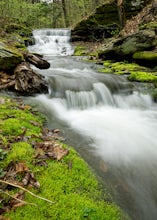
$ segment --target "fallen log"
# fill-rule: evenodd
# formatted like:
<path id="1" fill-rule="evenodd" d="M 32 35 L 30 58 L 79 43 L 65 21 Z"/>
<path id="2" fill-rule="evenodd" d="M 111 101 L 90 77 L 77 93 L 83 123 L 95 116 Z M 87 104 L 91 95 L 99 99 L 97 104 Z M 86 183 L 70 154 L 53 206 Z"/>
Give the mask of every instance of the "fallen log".
<path id="1" fill-rule="evenodd" d="M 30 65 L 26 62 L 23 62 L 17 66 L 14 71 L 15 79 L 15 91 L 16 91 L 23 94 L 24 95 L 31 95 L 37 93 L 47 93 L 48 91 L 48 89 L 47 82 L 45 81 L 43 76 L 37 73 L 31 69 Z"/>
<path id="2" fill-rule="evenodd" d="M 50 65 L 47 61 L 43 59 L 41 55 L 36 54 L 32 54 L 27 52 L 27 53 L 24 54 L 24 56 L 25 60 L 35 66 L 40 69 L 47 69 L 51 66 Z"/>
<path id="3" fill-rule="evenodd" d="M 15 80 L 12 80 L 12 81 L 5 83 L 2 85 L 0 83 L 0 90 L 3 90 L 8 89 L 14 86 L 15 86 Z"/>

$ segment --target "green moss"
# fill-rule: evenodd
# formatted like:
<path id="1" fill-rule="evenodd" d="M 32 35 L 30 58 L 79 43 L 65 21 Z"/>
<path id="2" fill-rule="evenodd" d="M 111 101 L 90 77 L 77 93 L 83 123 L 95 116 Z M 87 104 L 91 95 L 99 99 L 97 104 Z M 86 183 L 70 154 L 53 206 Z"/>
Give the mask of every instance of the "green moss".
<path id="1" fill-rule="evenodd" d="M 157 76 L 152 73 L 149 73 L 137 71 L 138 72 L 132 72 L 131 75 L 128 76 L 128 79 L 131 81 L 146 82 L 150 82 L 154 83 L 157 82 Z"/>
<path id="2" fill-rule="evenodd" d="M 156 61 L 157 61 L 157 53 L 156 52 L 148 51 L 144 51 L 140 52 L 137 52 L 133 54 L 133 59 L 141 60 Z"/>
<path id="3" fill-rule="evenodd" d="M 74 52 L 74 56 L 83 56 L 87 55 L 87 52 L 85 47 L 83 46 L 76 46 Z"/>
<path id="4" fill-rule="evenodd" d="M 28 107 L 26 106 L 23 110 L 18 108 L 16 103 L 12 101 L 9 99 L 5 99 L 5 103 L 0 106 L 0 118 L 1 134 L 4 135 L 12 136 L 16 137 L 23 134 L 25 131 L 25 135 L 28 137 L 30 137 L 34 135 L 38 135 L 39 136 L 41 132 L 41 126 L 43 122 L 44 118 L 39 115 L 35 114 L 34 114 L 29 110 L 31 110 L 29 106 Z"/>
<path id="5" fill-rule="evenodd" d="M 24 60 L 23 56 L 14 46 L 10 45 L 9 44 L 4 42 L 0 42 L 0 69 L 3 70 L 8 70 L 14 68 L 20 63 Z"/>
<path id="6" fill-rule="evenodd" d="M 110 69 L 112 68 L 106 68 L 108 67 L 104 68 L 99 68 L 98 71 L 102 73 L 112 73 L 114 72 Z"/>
<path id="7" fill-rule="evenodd" d="M 23 132 L 26 131 L 26 134 L 27 136 L 39 134 L 41 130 L 41 128 L 30 123 L 32 122 L 29 122 L 29 114 L 28 117 L 25 121 L 25 119 L 23 118 L 18 118 L 20 119 L 15 118 L 11 118 L 4 120 L 1 127 L 2 127 L 3 134 L 8 135 L 16 135 L 14 136 L 22 135 Z"/>
<path id="8" fill-rule="evenodd" d="M 28 37 L 32 35 L 32 29 L 20 24 L 14 23 L 9 23 L 11 24 L 7 24 L 5 27 L 5 31 L 8 33 L 16 33 L 20 35 L 21 36 L 23 36 Z"/>
<path id="9" fill-rule="evenodd" d="M 100 69 L 99 68 L 100 72 L 108 73 L 112 73 L 121 75 L 126 74 L 130 74 L 132 71 L 145 70 L 147 69 L 144 67 L 139 66 L 139 65 L 134 63 L 118 62 L 114 62 L 110 60 L 106 60 L 105 62 L 104 60 L 103 66 L 104 64 L 104 69 Z"/>
<path id="10" fill-rule="evenodd" d="M 107 60 L 103 61 L 104 68 L 105 67 L 111 67 L 114 62 L 115 61 L 110 60 Z"/>
<path id="11" fill-rule="evenodd" d="M 30 162 L 33 158 L 34 150 L 30 144 L 26 142 L 16 142 L 18 143 L 13 143 L 11 147 L 11 149 L 6 158 L 4 161 L 5 164 L 9 164 L 11 162 L 23 161 Z"/>
<path id="12" fill-rule="evenodd" d="M 79 156 L 74 150 L 70 149 L 69 155 L 64 158 L 61 162 L 51 161 L 48 162 L 48 167 L 32 167 L 33 171 L 41 185 L 40 191 L 34 193 L 38 194 L 36 195 L 42 196 L 51 200 L 55 202 L 55 204 L 50 204 L 38 199 L 33 198 L 31 195 L 26 195 L 26 201 L 35 203 L 37 207 L 29 205 L 19 208 L 15 211 L 5 214 L 12 219 L 22 220 L 33 219 L 44 220 L 48 219 L 59 220 L 79 220 L 83 219 L 108 220 L 118 220 L 122 219 L 122 215 L 119 209 L 115 205 L 106 203 L 104 200 L 104 196 L 94 175 L 89 169 L 87 165 Z"/>

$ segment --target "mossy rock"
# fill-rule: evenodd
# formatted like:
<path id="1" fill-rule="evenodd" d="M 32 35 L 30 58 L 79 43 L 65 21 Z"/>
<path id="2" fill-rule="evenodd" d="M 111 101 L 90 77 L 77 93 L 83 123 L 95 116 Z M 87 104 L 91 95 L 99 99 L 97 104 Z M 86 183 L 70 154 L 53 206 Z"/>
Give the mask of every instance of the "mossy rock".
<path id="1" fill-rule="evenodd" d="M 138 31 L 140 32 L 124 37 L 120 37 L 115 40 L 111 41 L 111 43 L 107 43 L 103 49 L 103 50 L 99 52 L 99 58 L 103 60 L 115 60 L 120 61 L 127 60 L 130 62 L 132 59 L 133 54 L 139 51 L 149 50 L 153 49 L 156 45 L 157 41 L 156 40 L 156 36 L 154 31 L 148 31 L 144 30 L 142 31 Z"/>
<path id="2" fill-rule="evenodd" d="M 93 13 L 88 16 L 84 18 L 78 23 L 76 25 L 72 30 L 72 41 L 93 41 L 111 37 L 114 36 L 119 33 L 120 29 L 118 12 L 117 9 L 117 5 L 114 0 L 104 0 L 103 4 L 99 5 L 98 6 Z M 125 14 L 127 19 L 133 18 L 131 17 L 135 15 L 146 5 L 146 1 L 140 1 L 139 0 L 137 4 L 132 4 L 132 1 L 128 0 L 126 0 L 125 3 Z"/>
<path id="3" fill-rule="evenodd" d="M 1 41 L 0 42 L 0 70 L 9 70 L 14 68 L 20 63 L 24 60 L 23 55 L 14 47 Z"/>
<path id="4" fill-rule="evenodd" d="M 120 75 L 126 74 L 130 74 L 134 71 L 145 71 L 143 70 L 147 71 L 147 68 L 139 66 L 139 65 L 135 63 L 119 62 L 115 62 L 111 60 L 107 60 L 103 62 L 104 69 L 100 69 L 100 72 L 108 73 L 112 73 Z"/>
<path id="5" fill-rule="evenodd" d="M 133 58 L 134 60 L 142 65 L 153 67 L 157 66 L 157 52 L 156 50 L 154 51 L 140 51 L 133 54 Z"/>
<path id="6" fill-rule="evenodd" d="M 32 30 L 29 28 L 25 26 L 15 23 L 12 23 L 5 26 L 5 31 L 10 34 L 12 33 L 16 33 L 23 37 L 28 37 L 32 36 Z"/>
<path id="7" fill-rule="evenodd" d="M 157 75 L 156 75 L 152 73 L 137 71 L 138 72 L 134 71 L 136 72 L 132 72 L 128 77 L 129 80 L 131 81 L 144 82 L 153 83 L 157 83 Z"/>
<path id="8" fill-rule="evenodd" d="M 74 54 L 72 55 L 77 56 L 86 56 L 87 55 L 87 51 L 86 47 L 82 46 L 76 46 L 74 52 Z"/>

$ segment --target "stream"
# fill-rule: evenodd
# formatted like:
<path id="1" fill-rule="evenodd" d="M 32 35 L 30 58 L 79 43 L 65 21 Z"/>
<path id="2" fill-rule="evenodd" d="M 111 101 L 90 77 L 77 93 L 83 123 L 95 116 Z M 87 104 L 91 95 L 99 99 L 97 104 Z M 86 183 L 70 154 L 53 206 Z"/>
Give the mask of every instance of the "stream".
<path id="1" fill-rule="evenodd" d="M 49 86 L 49 94 L 42 94 L 28 99 L 34 105 L 47 116 L 47 126 L 52 129 L 56 128 L 60 128 L 68 144 L 76 148 L 76 149 L 108 187 L 116 203 L 134 220 L 157 220 L 157 116 L 156 105 L 148 94 L 143 94 L 122 76 L 118 76 L 111 74 L 102 74 L 97 71 L 98 65 L 84 61 L 80 58 L 71 56 L 73 53 L 73 48 L 70 42 L 70 30 L 66 29 L 42 29 L 34 31 L 34 35 L 36 44 L 27 48 L 32 52 L 36 52 L 44 55 L 44 57 L 51 65 L 49 69 L 45 70 L 40 70 L 32 67 L 47 78 Z"/>

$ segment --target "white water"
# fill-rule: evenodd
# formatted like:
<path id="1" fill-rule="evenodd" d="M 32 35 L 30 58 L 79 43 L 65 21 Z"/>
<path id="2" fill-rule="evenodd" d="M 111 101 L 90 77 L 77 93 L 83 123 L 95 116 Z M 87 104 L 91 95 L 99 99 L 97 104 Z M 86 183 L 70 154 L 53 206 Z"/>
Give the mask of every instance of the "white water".
<path id="1" fill-rule="evenodd" d="M 157 219 L 157 143 L 157 117 L 156 104 L 153 103 L 149 95 L 140 94 L 137 90 L 131 93 L 130 85 L 126 80 L 121 77 L 109 75 L 104 75 L 97 73 L 94 66 L 70 57 L 63 57 L 62 50 L 57 48 L 61 38 L 57 31 L 51 30 L 49 35 L 45 35 L 45 31 L 39 30 L 33 33 L 38 40 L 36 45 L 29 49 L 50 56 L 45 56 L 51 64 L 50 69 L 39 71 L 45 75 L 50 84 L 49 95 L 39 95 L 31 100 L 38 102 L 38 105 L 42 106 L 42 111 L 48 115 L 50 121 L 55 117 L 68 127 L 80 134 L 83 137 L 89 139 L 89 143 L 86 147 L 85 152 L 82 148 L 82 154 L 89 152 L 97 156 L 107 165 L 110 178 L 106 179 L 117 192 L 118 202 L 128 213 L 132 219 L 145 220 L 153 220 Z M 73 50 L 67 41 L 68 54 L 71 54 Z M 99 167 L 93 160 L 93 167 Z M 55 46 L 54 40 L 50 41 L 55 38 L 58 39 Z M 48 38 L 45 44 L 43 41 L 44 38 Z M 61 54 L 62 57 L 55 57 Z M 55 37 L 50 34 L 55 33 Z"/>
<path id="2" fill-rule="evenodd" d="M 27 48 L 33 52 L 35 51 L 42 54 L 45 54 L 50 55 L 48 54 L 55 55 L 71 55 L 73 52 L 72 47 L 69 42 L 70 42 L 70 38 L 71 32 L 69 29 L 44 29 L 40 30 L 41 29 L 33 31 L 33 35 L 35 36 L 35 45 Z"/>

